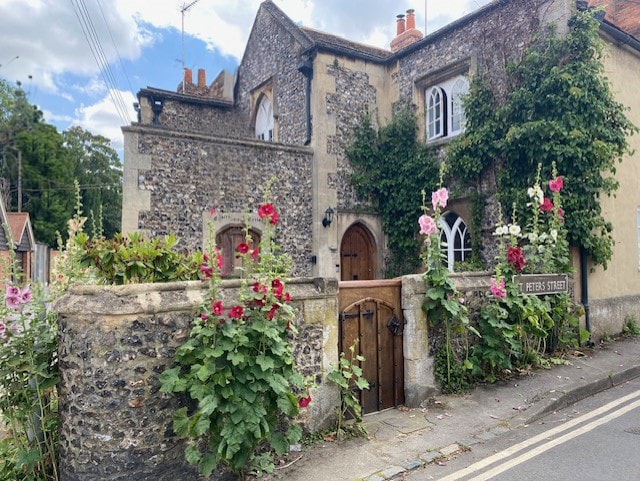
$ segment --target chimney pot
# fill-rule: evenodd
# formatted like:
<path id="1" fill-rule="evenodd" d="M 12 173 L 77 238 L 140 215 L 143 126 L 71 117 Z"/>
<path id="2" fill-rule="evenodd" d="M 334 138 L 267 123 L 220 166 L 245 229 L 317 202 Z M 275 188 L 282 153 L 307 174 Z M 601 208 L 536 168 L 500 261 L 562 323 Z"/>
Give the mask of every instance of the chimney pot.
<path id="1" fill-rule="evenodd" d="M 410 9 L 406 11 L 406 30 L 414 29 L 416 28 L 415 21 L 415 11 L 414 9 Z"/>
<path id="2" fill-rule="evenodd" d="M 200 88 L 206 87 L 206 74 L 205 69 L 198 69 L 198 87 L 202 87 Z"/>
<path id="3" fill-rule="evenodd" d="M 397 35 L 398 35 L 402 34 L 405 30 L 405 23 L 404 14 L 401 14 L 397 15 Z"/>
<path id="4" fill-rule="evenodd" d="M 193 83 L 193 81 L 192 70 L 188 68 L 184 68 L 184 81 L 185 85 L 189 85 Z"/>

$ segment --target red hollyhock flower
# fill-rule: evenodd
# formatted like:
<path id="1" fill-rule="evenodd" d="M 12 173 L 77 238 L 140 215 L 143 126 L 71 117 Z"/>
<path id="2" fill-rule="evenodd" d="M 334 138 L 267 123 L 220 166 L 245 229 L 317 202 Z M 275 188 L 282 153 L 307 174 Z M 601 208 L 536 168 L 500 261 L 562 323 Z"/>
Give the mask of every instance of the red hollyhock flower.
<path id="1" fill-rule="evenodd" d="M 236 248 L 237 252 L 238 252 L 241 254 L 246 254 L 249 252 L 250 248 L 250 246 L 245 242 L 241 242 Z"/>
<path id="2" fill-rule="evenodd" d="M 223 307 L 222 301 L 219 300 L 215 302 L 214 301 L 212 309 L 212 313 L 217 316 L 222 315 L 224 310 Z"/>
<path id="3" fill-rule="evenodd" d="M 509 247 L 507 251 L 507 261 L 513 265 L 514 269 L 518 272 L 522 270 L 525 264 L 525 260 L 520 247 L 516 246 L 517 247 Z"/>
<path id="4" fill-rule="evenodd" d="M 220 318 L 219 320 L 219 324 L 225 324 L 225 322 L 226 322 L 224 318 Z"/>
<path id="5" fill-rule="evenodd" d="M 277 299 L 281 299 L 283 295 L 284 291 L 284 286 L 280 280 L 275 278 L 272 282 L 272 290 Z"/>
<path id="6" fill-rule="evenodd" d="M 260 219 L 265 219 L 269 220 L 270 224 L 275 225 L 278 221 L 278 214 L 274 207 L 271 203 L 262 203 L 264 204 L 259 204 L 258 215 Z"/>
<path id="7" fill-rule="evenodd" d="M 244 310 L 242 306 L 237 305 L 235 306 L 234 306 L 230 309 L 228 314 L 230 318 L 235 319 L 239 319 L 243 317 L 244 315 Z"/>
<path id="8" fill-rule="evenodd" d="M 200 270 L 203 275 L 205 279 L 211 278 L 213 274 L 213 268 L 205 264 L 201 264 L 200 269 Z"/>
<path id="9" fill-rule="evenodd" d="M 545 197 L 543 201 L 540 205 L 540 209 L 544 212 L 549 212 L 553 211 L 554 207 L 553 203 L 550 199 Z"/>
<path id="10" fill-rule="evenodd" d="M 287 303 L 290 302 L 291 298 L 290 293 L 288 292 L 284 294 L 283 301 Z"/>
<path id="11" fill-rule="evenodd" d="M 267 286 L 259 282 L 255 282 L 252 287 L 254 292 L 262 294 L 266 294 L 267 290 Z"/>
<path id="12" fill-rule="evenodd" d="M 268 313 L 268 318 L 271 322 L 272 321 L 274 317 L 276 312 L 279 308 L 279 306 L 278 304 L 274 304 L 271 308 Z"/>
<path id="13" fill-rule="evenodd" d="M 311 403 L 311 399 L 312 400 L 310 395 L 306 396 L 308 397 L 300 398 L 298 401 L 299 407 L 305 408 Z"/>
<path id="14" fill-rule="evenodd" d="M 209 316 L 208 317 L 207 313 L 203 312 L 204 313 L 201 313 L 200 317 L 202 321 L 206 321 L 207 320 Z"/>
<path id="15" fill-rule="evenodd" d="M 257 260 L 257 259 L 259 255 L 259 250 L 258 248 L 254 248 L 251 252 L 251 256 L 253 260 Z"/>

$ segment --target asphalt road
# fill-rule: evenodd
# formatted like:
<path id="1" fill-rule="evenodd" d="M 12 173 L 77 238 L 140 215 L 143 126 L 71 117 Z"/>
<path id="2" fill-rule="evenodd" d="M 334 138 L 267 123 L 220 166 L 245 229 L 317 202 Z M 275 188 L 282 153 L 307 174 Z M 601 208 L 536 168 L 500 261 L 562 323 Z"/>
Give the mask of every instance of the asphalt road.
<path id="1" fill-rule="evenodd" d="M 456 480 L 473 481 L 562 481 L 566 480 L 589 481 L 640 481 L 640 380 L 636 380 L 586 399 L 564 410 L 554 413 L 531 425 L 515 427 L 509 432 L 489 441 L 471 446 L 471 451 L 459 455 L 454 459 L 430 465 L 395 479 L 406 481 L 422 481 L 431 480 L 452 481 Z"/>

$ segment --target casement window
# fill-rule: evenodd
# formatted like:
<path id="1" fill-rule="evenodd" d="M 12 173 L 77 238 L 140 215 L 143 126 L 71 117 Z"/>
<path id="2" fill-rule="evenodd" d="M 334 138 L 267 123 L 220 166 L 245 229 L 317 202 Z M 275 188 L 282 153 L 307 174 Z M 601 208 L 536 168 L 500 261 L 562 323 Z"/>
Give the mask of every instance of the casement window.
<path id="1" fill-rule="evenodd" d="M 257 139 L 272 142 L 274 141 L 274 119 L 273 110 L 271 102 L 267 96 L 263 95 L 260 99 L 257 109 L 255 124 L 255 134 Z"/>
<path id="2" fill-rule="evenodd" d="M 465 121 L 464 110 L 462 104 L 463 99 L 469 90 L 469 83 L 465 76 L 459 75 L 435 85 L 428 87 L 425 92 L 426 130 L 427 138 L 427 142 L 433 141 L 440 138 L 452 137 L 458 135 L 464 131 Z"/>
<path id="3" fill-rule="evenodd" d="M 453 272 L 454 268 L 456 262 L 462 262 L 470 259 L 472 251 L 470 235 L 466 225 L 462 218 L 452 212 L 447 212 L 440 218 L 441 234 L 441 246 L 446 260 L 446 264 L 449 270 Z"/>

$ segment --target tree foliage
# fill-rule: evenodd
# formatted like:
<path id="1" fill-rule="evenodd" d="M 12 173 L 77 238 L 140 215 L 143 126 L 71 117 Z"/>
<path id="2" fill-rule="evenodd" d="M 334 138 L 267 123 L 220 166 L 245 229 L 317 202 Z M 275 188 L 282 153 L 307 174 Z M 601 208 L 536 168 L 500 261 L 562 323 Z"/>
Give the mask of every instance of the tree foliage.
<path id="1" fill-rule="evenodd" d="M 91 226 L 93 231 L 99 231 L 110 237 L 120 230 L 122 179 L 121 164 L 116 152 L 105 137 L 94 135 L 78 126 L 61 133 L 52 125 L 45 122 L 41 111 L 31 104 L 23 90 L 0 79 L 0 189 L 7 208 L 15 212 L 19 207 L 30 214 L 36 240 L 56 246 L 56 231 L 66 235 L 66 222 L 74 215 L 74 180 L 78 181 L 81 189 L 82 201 L 86 211 L 97 225 Z M 18 199 L 19 169 L 20 159 L 22 167 L 21 177 L 22 199 Z"/>
<path id="2" fill-rule="evenodd" d="M 360 198 L 369 201 L 372 207 L 380 214 L 384 231 L 388 236 L 391 255 L 387 269 L 387 276 L 391 277 L 415 271 L 418 265 L 420 245 L 417 235 L 418 228 L 417 221 L 421 213 L 422 190 L 432 190 L 438 180 L 438 163 L 433 153 L 418 140 L 418 129 L 416 115 L 407 108 L 396 112 L 389 124 L 376 130 L 368 113 L 363 117 L 354 132 L 354 141 L 346 148 L 346 154 L 354 170 L 351 182 Z"/>
<path id="3" fill-rule="evenodd" d="M 625 107 L 616 101 L 603 71 L 604 45 L 599 36 L 599 24 L 591 11 L 578 13 L 571 18 L 567 35 L 559 36 L 552 27 L 543 30 L 534 40 L 519 63 L 510 66 L 507 71 L 511 91 L 503 102 L 497 102 L 490 89 L 482 79 L 476 80 L 465 105 L 469 121 L 465 135 L 455 142 L 449 152 L 453 173 L 469 182 L 484 174 L 495 159 L 499 198 L 507 212 L 515 202 L 519 211 L 526 215 L 526 187 L 533 183 L 538 163 L 542 164 L 542 178 L 551 178 L 552 163 L 556 161 L 558 172 L 564 177 L 566 190 L 565 205 L 567 227 L 571 244 L 586 248 L 594 262 L 605 266 L 613 253 L 612 225 L 603 217 L 600 201 L 602 196 L 612 194 L 619 185 L 615 179 L 616 165 L 628 151 L 627 137 L 637 130 L 625 116 Z"/>

